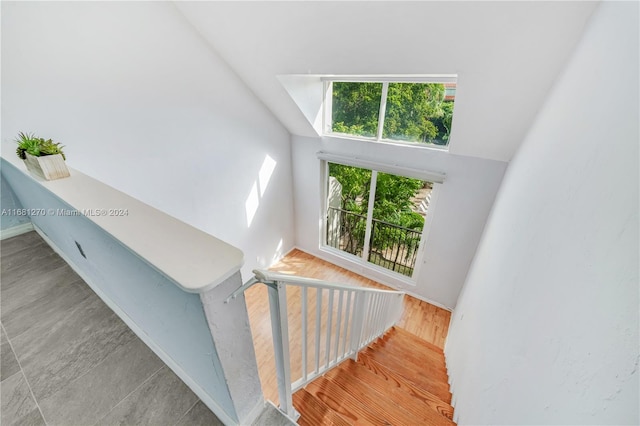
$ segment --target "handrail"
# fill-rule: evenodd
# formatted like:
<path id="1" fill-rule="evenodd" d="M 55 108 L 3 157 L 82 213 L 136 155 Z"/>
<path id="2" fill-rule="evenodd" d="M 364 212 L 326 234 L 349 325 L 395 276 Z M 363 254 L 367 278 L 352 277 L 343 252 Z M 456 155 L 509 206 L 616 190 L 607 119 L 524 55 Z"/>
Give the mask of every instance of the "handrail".
<path id="1" fill-rule="evenodd" d="M 230 300 L 238 298 L 236 297 L 254 285 L 261 282 L 261 281 L 253 277 L 245 283 L 240 287 L 234 291 L 231 295 L 229 295 L 225 301 L 225 303 L 229 303 Z"/>
<path id="2" fill-rule="evenodd" d="M 419 233 L 423 231 L 412 228 L 404 227 L 400 225 L 394 224 L 380 219 L 372 218 L 372 221 L 376 221 L 376 222 L 402 230 L 411 232 L 415 232 Z M 332 210 L 346 213 L 366 219 L 366 216 L 347 210 L 340 208 L 332 207 L 328 207 L 329 210 Z"/>
<path id="3" fill-rule="evenodd" d="M 293 393 L 348 358 L 357 359 L 358 352 L 382 335 L 397 322 L 402 313 L 404 292 L 362 287 L 328 282 L 316 279 L 294 276 L 263 270 L 253 270 L 255 276 L 229 296 L 227 302 L 255 284 L 261 282 L 268 286 L 272 331 L 277 374 L 278 391 L 281 411 L 295 420 L 299 415 L 293 407 L 292 398 Z M 299 287 L 301 325 L 291 323 L 293 328 L 300 333 L 299 349 L 293 355 L 290 350 L 289 322 L 287 303 L 287 286 Z M 292 359 L 300 362 L 296 365 L 300 370 L 300 378 L 292 378 Z M 308 333 L 308 329 L 315 330 L 315 333 Z M 316 338 L 309 338 L 308 334 L 312 334 Z"/>
<path id="4" fill-rule="evenodd" d="M 357 216 L 363 219 L 367 219 L 367 216 L 353 211 L 340 208 L 336 207 L 330 207 L 332 206 L 328 207 L 328 210 L 334 210 L 336 211 L 348 213 L 354 216 Z"/>
<path id="5" fill-rule="evenodd" d="M 287 284 L 312 288 L 318 288 L 340 290 L 348 290 L 361 292 L 376 293 L 405 294 L 404 292 L 349 285 L 334 283 L 316 279 L 283 274 L 269 271 L 255 269 L 253 272 L 257 281 L 265 283 L 279 282 L 283 282 Z"/>

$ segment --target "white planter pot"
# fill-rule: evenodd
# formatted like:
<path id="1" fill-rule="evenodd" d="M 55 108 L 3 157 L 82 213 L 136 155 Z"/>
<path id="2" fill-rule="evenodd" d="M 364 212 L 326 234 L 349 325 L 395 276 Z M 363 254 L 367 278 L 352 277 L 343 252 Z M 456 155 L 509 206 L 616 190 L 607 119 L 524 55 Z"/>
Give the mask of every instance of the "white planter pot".
<path id="1" fill-rule="evenodd" d="M 53 180 L 68 177 L 71 175 L 61 154 L 43 156 L 39 157 L 33 156 L 25 152 L 26 158 L 24 161 L 27 168 L 30 172 L 46 180 Z"/>

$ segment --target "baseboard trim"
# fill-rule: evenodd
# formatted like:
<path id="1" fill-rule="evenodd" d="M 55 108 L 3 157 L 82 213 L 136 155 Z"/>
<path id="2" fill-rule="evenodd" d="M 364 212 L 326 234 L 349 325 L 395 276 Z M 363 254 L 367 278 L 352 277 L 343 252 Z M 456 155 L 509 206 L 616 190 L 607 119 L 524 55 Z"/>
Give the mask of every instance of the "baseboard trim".
<path id="1" fill-rule="evenodd" d="M 189 387 L 218 418 L 224 425 L 239 425 L 238 421 L 231 418 L 217 403 L 211 396 L 207 393 L 178 365 L 176 361 L 159 346 L 114 302 L 96 285 L 90 277 L 89 277 L 37 226 L 33 225 L 32 227 L 55 252 L 78 274 L 109 308 L 113 310 L 138 337 Z"/>
<path id="2" fill-rule="evenodd" d="M 295 250 L 298 250 L 303 251 L 305 250 L 300 249 L 295 245 L 293 245 L 287 252 L 280 256 L 280 257 L 277 261 L 283 260 L 282 259 L 290 254 Z"/>
<path id="3" fill-rule="evenodd" d="M 453 313 L 454 311 L 455 310 L 442 304 L 425 297 L 417 294 L 411 291 L 403 290 L 406 294 L 410 295 L 410 296 L 425 302 L 440 308 Z"/>
<path id="4" fill-rule="evenodd" d="M 34 225 L 30 222 L 18 225 L 17 225 L 0 231 L 0 240 L 11 238 L 34 230 Z"/>

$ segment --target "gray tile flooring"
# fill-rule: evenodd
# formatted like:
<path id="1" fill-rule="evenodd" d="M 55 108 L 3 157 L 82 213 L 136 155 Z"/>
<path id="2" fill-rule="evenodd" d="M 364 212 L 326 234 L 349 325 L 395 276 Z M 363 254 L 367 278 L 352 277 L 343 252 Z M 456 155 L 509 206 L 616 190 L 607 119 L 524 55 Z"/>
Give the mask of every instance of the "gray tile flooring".
<path id="1" fill-rule="evenodd" d="M 217 425 L 222 424 L 197 397 L 95 294 L 87 285 L 34 231 L 1 242 L 0 303 L 0 394 L 0 422 L 3 426 L 16 425 L 183 425 Z"/>

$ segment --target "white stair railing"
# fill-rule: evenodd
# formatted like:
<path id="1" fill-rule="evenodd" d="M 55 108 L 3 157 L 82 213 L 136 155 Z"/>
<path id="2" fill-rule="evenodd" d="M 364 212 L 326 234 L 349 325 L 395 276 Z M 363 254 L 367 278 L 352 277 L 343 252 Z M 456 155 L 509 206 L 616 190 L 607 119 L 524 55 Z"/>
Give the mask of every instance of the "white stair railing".
<path id="1" fill-rule="evenodd" d="M 272 329 L 277 375 L 280 409 L 294 420 L 299 416 L 292 404 L 293 393 L 347 358 L 357 359 L 358 352 L 383 334 L 399 320 L 403 309 L 403 292 L 391 291 L 332 283 L 319 280 L 275 273 L 263 270 L 254 270 L 255 278 L 234 292 L 229 298 L 233 298 L 254 284 L 261 282 L 268 286 Z M 295 297 L 300 299 L 300 312 L 287 312 L 287 300 L 296 307 Z"/>

